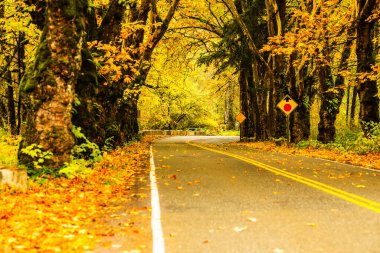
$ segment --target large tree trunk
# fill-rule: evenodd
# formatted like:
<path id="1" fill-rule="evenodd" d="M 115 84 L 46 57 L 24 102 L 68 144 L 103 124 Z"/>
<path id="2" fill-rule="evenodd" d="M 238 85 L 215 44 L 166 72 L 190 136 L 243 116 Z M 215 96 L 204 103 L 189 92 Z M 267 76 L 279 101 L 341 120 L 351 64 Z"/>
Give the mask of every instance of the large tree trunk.
<path id="1" fill-rule="evenodd" d="M 321 106 L 319 114 L 320 116 L 320 121 L 318 125 L 318 133 L 317 140 L 323 143 L 334 142 L 336 134 L 335 123 L 337 115 L 339 112 L 342 101 L 344 94 L 344 89 L 341 87 L 336 87 L 332 75 L 331 69 L 329 66 L 325 66 L 320 69 L 319 74 L 320 81 L 321 85 Z"/>
<path id="2" fill-rule="evenodd" d="M 377 0 L 357 0 L 357 7 L 359 15 L 357 27 L 357 41 L 356 45 L 357 63 L 357 73 L 360 74 L 372 72 L 371 66 L 375 64 L 376 58 L 375 50 L 373 45 L 375 20 L 367 20 L 377 6 Z M 358 85 L 358 91 L 360 102 L 360 115 L 359 113 L 362 128 L 365 134 L 369 134 L 371 130 L 371 126 L 367 124 L 371 122 L 379 123 L 379 101 L 377 84 L 376 80 L 367 79 Z"/>
<path id="3" fill-rule="evenodd" d="M 338 74 L 334 82 L 332 74 L 332 70 L 330 66 L 325 65 L 320 68 L 319 78 L 321 85 L 321 103 L 320 114 L 320 121 L 318 125 L 318 133 L 317 140 L 323 143 L 327 143 L 335 141 L 336 131 L 335 124 L 336 118 L 340 110 L 340 108 L 344 95 L 344 77 L 340 74 Z M 342 56 L 340 60 L 339 69 L 347 69 L 349 63 L 347 62 L 351 52 L 352 39 L 348 39 L 345 44 L 343 50 Z M 351 35 L 353 31 L 353 27 L 351 27 L 349 31 L 349 35 Z M 349 97 L 349 90 L 348 88 L 347 96 Z M 326 56 L 329 52 L 325 52 Z M 347 114 L 348 116 L 348 109 Z"/>
<path id="4" fill-rule="evenodd" d="M 286 118 L 284 114 L 275 109 L 277 104 L 288 92 L 286 89 L 286 84 L 284 76 L 285 69 L 284 68 L 283 59 L 284 57 L 280 55 L 273 55 L 270 59 L 270 67 L 272 68 L 273 76 L 270 77 L 268 112 L 268 120 L 267 124 L 269 128 L 269 137 L 273 137 L 278 138 L 286 135 Z M 285 23 L 286 19 L 285 17 L 286 11 L 286 0 L 266 0 L 267 13 L 268 25 L 268 33 L 270 37 L 277 36 L 282 36 L 284 32 Z"/>
<path id="5" fill-rule="evenodd" d="M 21 90 L 26 101 L 27 113 L 27 121 L 22 130 L 23 139 L 20 146 L 19 159 L 19 163 L 29 167 L 31 167 L 32 158 L 23 152 L 22 149 L 34 144 L 41 146 L 42 150 L 53 153 L 53 158 L 44 162 L 43 166 L 48 166 L 51 168 L 57 168 L 63 166 L 65 162 L 69 162 L 71 150 L 74 144 L 74 140 L 72 132 L 72 110 L 76 84 L 81 65 L 81 53 L 83 45 L 84 31 L 84 14 L 88 6 L 87 0 L 72 1 L 56 0 L 47 1 L 47 9 L 44 30 L 35 58 L 35 62 L 28 69 L 26 74 L 23 79 Z"/>
<path id="6" fill-rule="evenodd" d="M 298 104 L 298 108 L 291 113 L 290 120 L 291 142 L 297 143 L 303 140 L 308 140 L 310 136 L 310 126 L 311 106 L 314 95 L 314 91 L 312 87 L 315 81 L 313 76 L 308 75 L 306 67 L 299 72 L 300 80 L 293 79 L 297 84 L 293 83 L 290 90 L 290 96 L 294 98 Z"/>

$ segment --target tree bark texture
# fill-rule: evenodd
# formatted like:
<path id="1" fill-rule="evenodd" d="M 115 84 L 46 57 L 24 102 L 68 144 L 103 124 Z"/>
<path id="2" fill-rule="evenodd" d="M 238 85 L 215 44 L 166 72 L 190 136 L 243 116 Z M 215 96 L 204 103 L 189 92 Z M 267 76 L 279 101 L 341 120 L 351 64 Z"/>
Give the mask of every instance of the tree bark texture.
<path id="1" fill-rule="evenodd" d="M 74 144 L 74 140 L 72 132 L 72 113 L 75 88 L 82 61 L 81 54 L 83 45 L 84 31 L 84 13 L 88 6 L 87 0 L 51 0 L 47 2 L 47 7 L 44 31 L 38 48 L 36 54 L 34 63 L 29 67 L 26 74 L 23 79 L 22 84 L 21 91 L 25 100 L 27 111 L 27 121 L 22 130 L 23 139 L 19 150 L 34 144 L 40 145 L 44 151 L 49 151 L 53 153 L 53 158 L 45 162 L 45 166 L 52 168 L 57 168 L 63 166 L 65 162 L 69 162 L 71 150 Z M 19 154 L 19 163 L 30 167 L 31 158 L 20 150 Z"/>
<path id="2" fill-rule="evenodd" d="M 249 141 L 253 141 L 255 137 L 256 132 L 254 127 L 255 125 L 255 117 L 253 111 L 251 97 L 252 97 L 250 93 L 252 89 L 249 85 L 249 81 L 252 77 L 249 73 L 249 64 L 240 70 L 239 76 L 240 98 L 240 102 L 241 112 L 246 118 L 244 122 L 240 124 L 240 141 L 246 142 Z"/>
<path id="3" fill-rule="evenodd" d="M 359 14 L 357 28 L 357 41 L 356 45 L 357 63 L 357 73 L 359 74 L 372 72 L 371 66 L 375 64 L 376 58 L 376 50 L 373 45 L 374 33 L 374 29 L 376 20 L 367 20 L 375 9 L 378 4 L 376 0 L 357 0 L 357 8 Z M 358 85 L 358 91 L 360 102 L 360 111 L 359 115 L 363 131 L 368 134 L 370 130 L 367 124 L 371 122 L 378 123 L 379 121 L 379 100 L 377 84 L 376 80 L 367 79 Z"/>
<path id="4" fill-rule="evenodd" d="M 333 75 L 331 66 L 327 65 L 322 65 L 319 70 L 319 79 L 321 86 L 321 106 L 319 114 L 320 116 L 320 121 L 318 125 L 318 133 L 317 140 L 323 143 L 327 143 L 335 141 L 336 133 L 335 122 L 340 110 L 344 95 L 344 77 L 338 73 L 335 80 L 333 79 Z M 347 69 L 348 65 L 348 61 L 351 51 L 351 47 L 354 40 L 350 38 L 353 34 L 353 27 L 350 27 L 348 33 L 350 37 L 344 44 L 342 56 L 340 60 L 339 69 Z M 329 53 L 329 52 L 327 51 L 324 53 L 327 58 Z M 349 88 L 347 92 L 347 97 L 349 97 Z M 347 105 L 347 110 L 348 108 L 348 103 Z M 348 109 L 347 111 L 347 116 L 348 114 Z"/>
<path id="5" fill-rule="evenodd" d="M 336 134 L 335 123 L 337 115 L 338 115 L 344 94 L 344 90 L 342 87 L 336 88 L 334 82 L 330 66 L 324 66 L 320 69 L 319 74 L 321 85 L 321 106 L 319 114 L 320 116 L 320 121 L 318 125 L 318 133 L 317 140 L 323 143 L 334 142 Z"/>
<path id="6" fill-rule="evenodd" d="M 224 121 L 226 125 L 226 130 L 234 130 L 235 128 L 235 122 L 234 103 L 234 96 L 235 98 L 234 89 L 234 83 L 230 81 L 228 81 L 228 82 L 225 95 L 225 117 Z"/>
<path id="7" fill-rule="evenodd" d="M 296 56 L 295 54 L 291 56 L 289 64 L 288 76 L 288 80 L 290 95 L 298 104 L 297 108 L 290 116 L 291 142 L 297 143 L 303 140 L 308 140 L 310 136 L 310 114 L 311 106 L 314 95 L 313 85 L 315 82 L 314 77 L 309 74 L 306 65 L 300 69 L 293 65 L 293 61 Z"/>

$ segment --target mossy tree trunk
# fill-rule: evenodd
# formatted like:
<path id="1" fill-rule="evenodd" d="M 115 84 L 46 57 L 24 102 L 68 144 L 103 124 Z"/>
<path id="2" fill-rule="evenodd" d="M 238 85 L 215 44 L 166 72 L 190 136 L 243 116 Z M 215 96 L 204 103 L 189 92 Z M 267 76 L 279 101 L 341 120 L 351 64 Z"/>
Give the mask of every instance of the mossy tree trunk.
<path id="1" fill-rule="evenodd" d="M 20 146 L 20 150 L 33 144 L 40 145 L 44 151 L 48 151 L 53 153 L 53 158 L 42 165 L 52 168 L 57 168 L 63 166 L 65 162 L 69 162 L 71 150 L 74 144 L 74 140 L 72 132 L 72 116 L 73 104 L 75 93 L 75 88 L 82 61 L 81 52 L 82 52 L 84 33 L 84 13 L 88 6 L 87 0 L 49 0 L 47 4 L 46 16 L 43 34 L 35 56 L 34 62 L 28 69 L 24 77 L 20 88 L 26 104 L 27 112 L 27 122 L 22 128 L 22 132 L 23 140 Z M 19 163 L 23 165 L 30 166 L 31 158 L 22 152 L 19 152 Z"/>

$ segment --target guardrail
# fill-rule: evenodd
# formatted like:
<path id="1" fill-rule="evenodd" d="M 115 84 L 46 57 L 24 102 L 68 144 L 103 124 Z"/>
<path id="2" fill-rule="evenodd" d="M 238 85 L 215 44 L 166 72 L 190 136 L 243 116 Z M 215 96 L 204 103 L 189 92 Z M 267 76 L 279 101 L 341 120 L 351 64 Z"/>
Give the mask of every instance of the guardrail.
<path id="1" fill-rule="evenodd" d="M 158 135 L 177 136 L 193 136 L 206 135 L 206 132 L 204 131 L 197 131 L 179 130 L 143 130 L 142 133 L 144 136 L 147 135 Z"/>

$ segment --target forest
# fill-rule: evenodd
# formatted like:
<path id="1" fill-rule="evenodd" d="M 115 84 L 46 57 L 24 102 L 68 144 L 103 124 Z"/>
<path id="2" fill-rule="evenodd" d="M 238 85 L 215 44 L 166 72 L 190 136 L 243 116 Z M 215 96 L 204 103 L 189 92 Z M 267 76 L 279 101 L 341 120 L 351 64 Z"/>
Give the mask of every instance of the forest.
<path id="1" fill-rule="evenodd" d="M 152 143 L 156 137 L 142 135 L 144 130 L 181 130 L 200 129 L 208 135 L 240 135 L 240 142 L 211 147 L 216 148 L 215 159 L 190 170 L 190 181 L 181 181 L 185 171 L 183 161 L 202 161 L 199 148 L 185 144 L 188 154 L 180 157 L 178 150 L 156 159 L 161 165 L 158 178 L 159 188 L 178 194 L 190 194 L 186 199 L 196 206 L 206 195 L 215 198 L 211 191 L 225 189 L 234 196 L 213 218 L 225 217 L 226 206 L 249 201 L 237 200 L 233 188 L 238 186 L 254 202 L 253 194 L 244 190 L 254 188 L 256 195 L 262 195 L 254 206 L 263 202 L 268 205 L 252 215 L 248 210 L 234 209 L 234 220 L 243 218 L 252 226 L 237 224 L 225 230 L 207 228 L 207 235 L 224 233 L 229 236 L 243 234 L 261 224 L 260 211 L 270 209 L 267 219 L 271 223 L 277 219 L 286 222 L 298 215 L 294 211 L 309 213 L 328 214 L 326 229 L 333 224 L 348 225 L 343 229 L 363 233 L 349 240 L 357 245 L 357 238 L 374 237 L 360 218 L 376 226 L 370 213 L 357 213 L 366 191 L 376 195 L 380 165 L 379 81 L 380 77 L 380 0 L 0 0 L 0 252 L 151 252 L 151 191 Z M 228 148 L 240 149 L 241 154 L 255 156 L 257 150 L 275 158 L 251 169 L 240 170 L 240 163 L 247 160 L 241 156 L 231 175 L 219 173 L 229 158 L 221 156 Z M 318 160 L 323 168 L 302 164 L 296 154 L 319 157 L 367 167 L 350 171 L 326 160 Z M 317 229 L 325 227 L 312 219 L 296 225 L 306 232 L 312 229 L 314 242 Z M 304 172 L 310 174 L 303 188 L 315 181 L 315 189 L 301 188 L 302 195 L 294 195 Z M 286 115 L 277 104 L 291 99 L 299 106 Z M 317 191 L 321 188 L 330 193 L 340 182 L 343 186 L 331 199 Z M 362 206 L 379 212 L 380 205 L 375 198 Z M 175 160 L 177 155 L 180 162 L 179 168 L 169 168 L 169 159 Z M 259 176 L 246 187 L 241 182 L 250 179 L 248 172 Z M 213 243 L 210 237 L 198 242 L 205 249 Z M 167 230 L 165 236 L 171 241 L 176 239 L 176 233 Z M 345 244 L 340 237 L 333 243 L 328 235 L 329 245 Z M 171 201 L 170 208 L 182 212 L 186 206 L 175 207 Z M 267 163 L 280 169 L 264 171 L 260 168 L 268 168 Z M 218 172 L 223 179 L 212 178 L 210 172 Z M 7 184 L 7 176 L 16 181 L 15 185 Z M 228 185 L 212 186 L 220 181 L 225 181 Z M 295 164 L 295 174 L 291 174 L 291 163 Z M 345 188 L 349 192 L 338 200 Z M 206 191 L 192 193 L 204 186 Z M 170 201 L 177 199 L 163 193 Z M 202 205 L 191 210 L 205 210 Z M 289 154 L 272 155 L 274 151 Z M 286 252 L 279 247 L 274 252 Z M 276 231 L 283 226 L 276 223 Z M 284 210 L 288 219 L 282 219 Z M 358 229 L 351 225 L 359 222 Z M 212 183 L 205 183 L 208 176 Z"/>
<path id="2" fill-rule="evenodd" d="M 21 136 L 18 152 L 18 165 L 33 169 L 50 168 L 58 169 L 76 159 L 94 162 L 100 158 L 102 150 L 113 150 L 139 138 L 143 129 L 175 129 L 202 128 L 213 134 L 239 130 L 241 141 L 281 140 L 286 137 L 286 128 L 289 123 L 291 143 L 297 143 L 314 140 L 322 145 L 337 142 L 337 132 L 344 131 L 346 135 L 355 135 L 356 144 L 367 143 L 371 152 L 378 152 L 380 135 L 379 116 L 379 45 L 380 31 L 379 20 L 380 10 L 378 0 L 253 0 L 201 0 L 197 1 L 183 0 L 62 0 L 58 1 L 2 0 L 0 4 L 1 51 L 0 114 L 0 126 L 3 135 Z M 275 106 L 288 94 L 299 106 L 288 117 Z M 240 112 L 247 118 L 239 125 L 234 117 Z"/>

